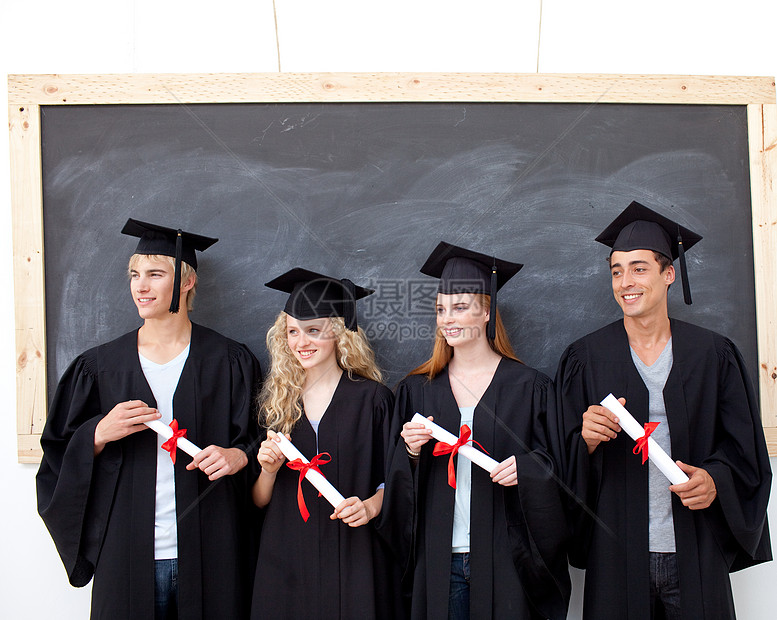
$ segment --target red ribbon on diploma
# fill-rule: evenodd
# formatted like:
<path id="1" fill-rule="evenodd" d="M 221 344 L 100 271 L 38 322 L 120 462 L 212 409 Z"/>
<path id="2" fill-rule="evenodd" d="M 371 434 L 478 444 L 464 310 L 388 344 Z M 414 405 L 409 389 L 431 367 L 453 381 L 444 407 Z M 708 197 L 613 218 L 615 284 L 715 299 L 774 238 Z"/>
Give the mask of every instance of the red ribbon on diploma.
<path id="1" fill-rule="evenodd" d="M 169 426 L 173 431 L 173 435 L 166 441 L 162 444 L 161 448 L 169 452 L 173 464 L 175 464 L 176 460 L 177 442 L 179 438 L 185 438 L 187 430 L 185 429 L 178 430 L 178 425 L 177 420 L 173 419 Z"/>
<path id="2" fill-rule="evenodd" d="M 456 485 L 455 470 L 453 458 L 458 452 L 460 448 L 471 441 L 479 446 L 484 452 L 489 453 L 476 441 L 470 439 L 471 434 L 471 430 L 466 424 L 461 426 L 459 437 L 456 443 L 452 445 L 442 442 L 438 442 L 433 449 L 433 455 L 437 456 L 450 453 L 448 465 L 448 482 L 451 487 L 455 489 Z"/>
<path id="3" fill-rule="evenodd" d="M 649 422 L 644 424 L 644 435 L 636 440 L 636 444 L 633 450 L 633 454 L 638 455 L 641 451 L 642 455 L 642 465 L 648 460 L 648 439 L 655 429 L 660 423 L 658 422 Z"/>
<path id="4" fill-rule="evenodd" d="M 309 515 L 309 511 L 307 510 L 302 489 L 302 481 L 309 469 L 313 469 L 323 476 L 318 466 L 329 463 L 332 460 L 330 454 L 325 452 L 317 455 L 307 464 L 298 458 L 286 464 L 289 468 L 300 472 L 297 495 L 299 511 L 304 521 L 307 522 Z M 319 492 L 319 497 L 322 495 Z"/>

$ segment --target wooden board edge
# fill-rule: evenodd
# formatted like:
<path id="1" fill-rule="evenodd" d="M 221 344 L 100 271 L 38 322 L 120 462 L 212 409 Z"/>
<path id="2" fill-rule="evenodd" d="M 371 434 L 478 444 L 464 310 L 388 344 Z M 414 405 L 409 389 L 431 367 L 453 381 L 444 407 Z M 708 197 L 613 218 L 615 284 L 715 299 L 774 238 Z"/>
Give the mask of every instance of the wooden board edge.
<path id="1" fill-rule="evenodd" d="M 768 427 L 764 429 L 768 451 L 770 457 L 777 457 L 777 427 Z"/>
<path id="2" fill-rule="evenodd" d="M 621 75 L 591 74 L 430 73 L 226 73 L 222 74 L 95 74 L 91 75 L 25 74 L 8 75 L 9 102 L 16 104 L 35 103 L 43 105 L 98 104 L 282 102 L 370 102 L 477 101 L 620 103 L 729 104 L 743 105 L 775 103 L 775 77 L 755 76 Z"/>
<path id="3" fill-rule="evenodd" d="M 21 436 L 41 434 L 45 421 L 47 405 L 46 390 L 45 284 L 44 273 L 40 128 L 40 110 L 38 105 L 9 106 L 9 139 L 11 155 L 11 205 L 13 241 L 16 377 L 16 391 L 17 433 Z"/>
<path id="4" fill-rule="evenodd" d="M 17 435 L 18 461 L 21 464 L 39 464 L 42 457 L 42 450 L 40 444 L 40 434 L 32 434 L 22 435 Z"/>
<path id="5" fill-rule="evenodd" d="M 775 307 L 777 286 L 777 190 L 775 186 L 777 166 L 777 104 L 764 105 L 751 105 L 747 107 L 750 160 L 752 218 L 758 353 L 758 379 L 762 420 L 765 427 L 777 427 L 777 311 Z"/>

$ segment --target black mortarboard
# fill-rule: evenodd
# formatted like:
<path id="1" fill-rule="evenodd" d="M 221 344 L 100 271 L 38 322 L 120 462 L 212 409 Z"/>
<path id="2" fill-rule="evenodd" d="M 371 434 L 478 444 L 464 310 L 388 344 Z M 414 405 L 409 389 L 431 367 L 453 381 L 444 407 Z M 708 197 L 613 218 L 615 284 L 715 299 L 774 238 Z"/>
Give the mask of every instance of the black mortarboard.
<path id="1" fill-rule="evenodd" d="M 181 277 L 181 262 L 187 262 L 196 272 L 197 266 L 196 251 L 204 251 L 219 240 L 203 236 L 129 218 L 121 231 L 121 233 L 140 238 L 134 254 L 171 256 L 175 259 L 175 272 L 173 293 L 170 312 L 176 314 L 179 310 L 179 304 Z"/>
<path id="2" fill-rule="evenodd" d="M 350 279 L 338 279 L 301 268 L 294 268 L 264 285 L 290 294 L 283 311 L 298 320 L 308 320 L 327 317 L 342 317 L 347 328 L 352 331 L 357 331 L 356 301 L 372 294 L 373 290 L 357 286 Z"/>
<path id="3" fill-rule="evenodd" d="M 487 335 L 492 341 L 495 337 L 497 291 L 522 268 L 523 264 L 510 262 L 441 241 L 427 259 L 420 271 L 425 274 L 440 279 L 439 293 L 446 294 L 469 293 L 490 295 L 490 319 L 487 328 Z"/>
<path id="4" fill-rule="evenodd" d="M 612 248 L 612 252 L 617 251 L 630 251 L 640 249 L 656 251 L 673 261 L 679 257 L 685 303 L 689 305 L 692 303 L 684 253 L 703 238 L 700 235 L 637 202 L 633 201 L 595 240 Z"/>

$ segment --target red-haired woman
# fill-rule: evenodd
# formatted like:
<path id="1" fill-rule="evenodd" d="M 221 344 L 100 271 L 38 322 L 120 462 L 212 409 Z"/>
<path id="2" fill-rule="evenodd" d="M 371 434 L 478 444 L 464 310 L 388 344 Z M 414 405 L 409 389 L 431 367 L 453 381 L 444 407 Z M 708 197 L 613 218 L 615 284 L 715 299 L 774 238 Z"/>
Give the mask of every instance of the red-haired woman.
<path id="1" fill-rule="evenodd" d="M 496 291 L 523 266 L 441 242 L 420 271 L 441 279 L 436 302 L 437 328 L 432 357 L 408 375 L 397 387 L 396 406 L 405 422 L 392 460 L 383 522 L 403 532 L 405 542 L 410 544 L 413 581 L 411 612 L 413 618 L 565 618 L 569 594 L 569 580 L 563 542 L 566 532 L 554 462 L 548 450 L 546 420 L 555 413 L 551 379 L 520 362 L 515 356 L 496 307 Z M 489 473 L 463 457 L 432 453 L 437 443 L 423 424 L 409 421 L 417 411 L 458 437 L 464 436 L 468 427 L 472 438 L 500 464 Z"/>

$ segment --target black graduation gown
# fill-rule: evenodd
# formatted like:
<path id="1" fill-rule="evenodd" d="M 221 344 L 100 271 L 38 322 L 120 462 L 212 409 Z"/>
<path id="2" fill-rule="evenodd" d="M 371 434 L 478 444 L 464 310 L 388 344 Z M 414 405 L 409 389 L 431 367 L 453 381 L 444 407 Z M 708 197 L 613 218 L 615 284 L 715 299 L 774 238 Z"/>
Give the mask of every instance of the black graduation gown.
<path id="1" fill-rule="evenodd" d="M 271 499 L 265 510 L 253 595 L 251 618 L 290 619 L 364 619 L 383 618 L 390 620 L 401 618 L 399 580 L 399 566 L 383 541 L 375 532 L 374 521 L 354 529 L 340 521 L 329 519 L 334 509 L 307 480 L 303 480 L 302 487 L 309 518 L 306 523 L 301 517 L 297 500 L 299 473 L 284 464 L 277 473 Z M 320 467 L 321 471 L 343 496 L 365 499 L 373 495 L 384 481 L 385 463 L 394 397 L 389 389 L 379 383 L 354 375 L 352 379 L 344 372 L 318 428 L 318 446 L 313 428 L 304 414 L 292 430 L 291 441 L 309 460 L 318 453 L 329 452 L 332 461 Z"/>
<path id="2" fill-rule="evenodd" d="M 673 365 L 663 391 L 671 437 L 672 458 L 707 470 L 715 481 L 718 498 L 706 510 L 690 511 L 673 493 L 672 504 L 683 618 L 734 618 L 734 608 L 728 573 L 772 558 L 766 516 L 771 473 L 756 397 L 736 345 L 716 333 L 676 320 L 671 321 Z M 632 452 L 635 443 L 622 431 L 615 440 L 601 443 L 590 457 L 581 435 L 582 413 L 592 404 L 597 404 L 609 393 L 626 398 L 626 407 L 641 425 L 648 420 L 648 392 L 632 360 L 623 321 L 617 321 L 571 344 L 560 360 L 556 381 L 560 440 L 568 457 L 564 467 L 570 486 L 601 522 L 597 523 L 576 504 L 572 506 L 576 525 L 570 562 L 586 571 L 584 614 L 585 618 L 627 618 L 635 620 L 649 619 L 648 470 Z"/>
<path id="3" fill-rule="evenodd" d="M 84 586 L 94 576 L 91 617 L 114 620 L 154 617 L 154 525 L 157 435 L 149 429 L 108 444 L 99 456 L 93 457 L 94 430 L 99 420 L 118 403 L 138 398 L 152 407 L 157 406 L 139 363 L 136 330 L 115 340 L 85 352 L 72 363 L 60 381 L 41 439 L 43 457 L 37 477 L 38 509 L 53 538 L 73 586 Z M 179 618 L 247 617 L 253 566 L 247 542 L 249 487 L 256 475 L 255 443 L 258 430 L 252 412 L 253 395 L 260 376 L 259 363 L 246 347 L 193 323 L 190 348 L 174 397 L 174 415 L 190 440 L 202 448 L 212 444 L 246 450 L 250 465 L 240 472 L 211 483 L 202 472 L 184 470 L 191 458 L 180 450 L 175 467 L 175 489 L 178 524 Z"/>
<path id="4" fill-rule="evenodd" d="M 488 473 L 473 464 L 471 477 L 470 554 L 470 608 L 472 620 L 512 618 L 566 618 L 570 587 L 564 540 L 566 529 L 554 462 L 547 449 L 546 417 L 554 414 L 554 393 L 550 378 L 518 362 L 503 357 L 490 384 L 474 411 L 473 436 L 497 462 L 516 455 L 518 486 L 506 487 L 493 483 Z M 434 439 L 423 447 L 417 466 L 413 469 L 400 437 L 393 454 L 387 489 L 385 528 L 398 548 L 409 545 L 409 568 L 413 581 L 411 613 L 413 618 L 447 618 L 455 492 L 447 480 L 449 455 L 433 457 Z M 435 422 L 458 437 L 461 419 L 446 369 L 430 382 L 422 375 L 410 375 L 397 386 L 396 407 L 403 421 L 408 421 L 416 413 L 434 417 Z"/>

